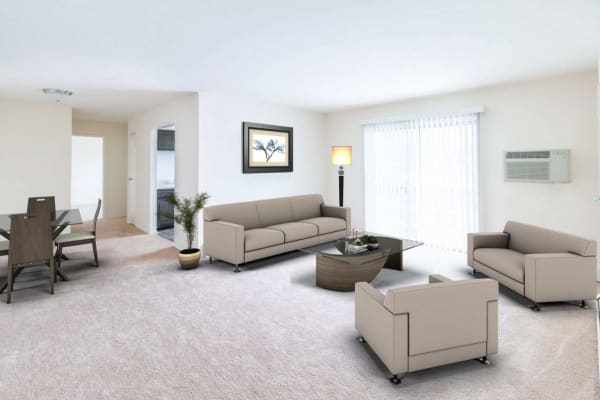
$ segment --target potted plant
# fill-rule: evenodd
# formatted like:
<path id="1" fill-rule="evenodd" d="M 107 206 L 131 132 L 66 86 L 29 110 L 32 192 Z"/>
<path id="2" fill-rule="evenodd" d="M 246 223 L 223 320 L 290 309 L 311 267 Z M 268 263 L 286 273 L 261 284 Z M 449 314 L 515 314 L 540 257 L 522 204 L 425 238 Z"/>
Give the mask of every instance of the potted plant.
<path id="1" fill-rule="evenodd" d="M 175 214 L 163 214 L 163 216 L 172 220 L 177 224 L 181 225 L 186 234 L 187 238 L 188 248 L 181 250 L 178 255 L 180 263 L 182 269 L 192 269 L 198 266 L 201 253 L 200 249 L 192 247 L 196 232 L 196 217 L 198 213 L 204 206 L 207 200 L 210 196 L 204 192 L 197 195 L 193 198 L 179 198 L 176 193 L 168 197 L 167 201 L 174 206 Z"/>

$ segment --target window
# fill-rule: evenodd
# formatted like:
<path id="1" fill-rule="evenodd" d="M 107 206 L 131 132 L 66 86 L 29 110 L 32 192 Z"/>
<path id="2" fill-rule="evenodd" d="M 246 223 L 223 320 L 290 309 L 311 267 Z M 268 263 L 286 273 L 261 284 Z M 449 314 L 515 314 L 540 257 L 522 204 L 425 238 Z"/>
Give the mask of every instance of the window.
<path id="1" fill-rule="evenodd" d="M 364 124 L 365 172 L 365 188 L 366 230 L 373 232 L 422 241 L 429 245 L 453 251 L 466 251 L 466 233 L 479 230 L 478 145 L 478 114 L 461 115 L 425 118 L 390 122 Z"/>

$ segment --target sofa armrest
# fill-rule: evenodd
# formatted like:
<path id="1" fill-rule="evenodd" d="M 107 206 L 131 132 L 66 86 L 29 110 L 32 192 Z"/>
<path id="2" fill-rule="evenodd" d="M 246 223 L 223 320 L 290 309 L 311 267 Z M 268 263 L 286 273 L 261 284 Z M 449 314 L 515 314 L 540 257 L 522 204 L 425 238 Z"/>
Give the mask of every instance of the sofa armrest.
<path id="1" fill-rule="evenodd" d="M 467 261 L 469 266 L 474 267 L 473 259 L 473 255 L 475 250 L 479 248 L 508 248 L 509 234 L 502 232 L 495 233 L 467 233 L 468 244 L 467 255 L 468 259 Z"/>
<path id="2" fill-rule="evenodd" d="M 355 293 L 360 293 L 360 297 L 358 294 L 356 297 L 356 302 L 359 302 L 359 296 L 361 300 L 365 299 L 373 302 L 383 306 L 385 296 L 382 292 L 376 289 L 366 282 L 359 282 L 355 284 Z"/>
<path id="3" fill-rule="evenodd" d="M 525 268 L 524 272 L 525 290 L 525 296 L 535 302 L 582 300 L 596 298 L 596 257 L 585 257 L 570 253 L 547 253 L 543 254 L 525 254 Z"/>
<path id="4" fill-rule="evenodd" d="M 394 315 L 384 306 L 384 295 L 368 283 L 364 282 L 355 283 L 355 326 L 358 332 L 362 336 L 391 372 L 397 374 L 408 371 L 408 314 Z"/>
<path id="5" fill-rule="evenodd" d="M 321 207 L 321 215 L 324 217 L 328 217 L 344 219 L 346 222 L 346 229 L 347 235 L 350 235 L 351 229 L 351 209 L 348 207 L 343 207 L 333 206 L 322 204 Z"/>
<path id="6" fill-rule="evenodd" d="M 214 221 L 204 221 L 204 246 L 203 250 L 206 255 L 220 259 L 235 265 L 240 264 L 244 262 L 244 226 L 223 221 L 216 220 Z"/>
<path id="7" fill-rule="evenodd" d="M 429 275 L 429 283 L 437 283 L 448 282 L 452 281 L 452 280 L 444 276 L 437 274 L 431 274 L 433 275 Z"/>

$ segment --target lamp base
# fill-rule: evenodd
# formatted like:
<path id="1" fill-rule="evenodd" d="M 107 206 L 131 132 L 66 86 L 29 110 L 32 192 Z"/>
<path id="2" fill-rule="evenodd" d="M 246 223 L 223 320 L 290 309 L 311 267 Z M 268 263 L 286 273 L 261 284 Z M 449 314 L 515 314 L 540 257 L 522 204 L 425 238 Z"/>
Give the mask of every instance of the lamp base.
<path id="1" fill-rule="evenodd" d="M 340 174 L 338 178 L 339 184 L 339 206 L 342 207 L 343 207 L 344 187 L 344 175 L 342 174 Z"/>

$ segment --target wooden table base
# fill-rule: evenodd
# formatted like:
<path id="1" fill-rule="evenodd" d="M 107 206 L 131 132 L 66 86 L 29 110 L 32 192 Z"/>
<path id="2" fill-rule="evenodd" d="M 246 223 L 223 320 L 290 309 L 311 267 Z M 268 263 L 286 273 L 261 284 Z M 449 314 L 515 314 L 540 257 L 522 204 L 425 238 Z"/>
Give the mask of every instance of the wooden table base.
<path id="1" fill-rule="evenodd" d="M 338 291 L 353 291 L 357 282 L 371 282 L 381 270 L 388 257 L 389 250 L 377 254 L 373 254 L 350 256 L 317 255 L 316 260 L 316 285 L 321 288 Z"/>

